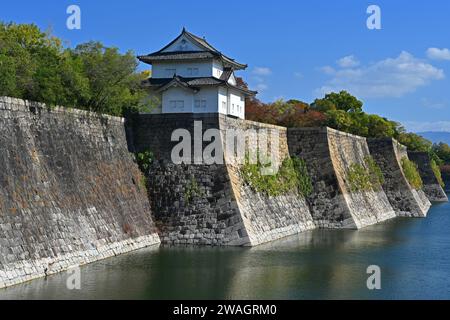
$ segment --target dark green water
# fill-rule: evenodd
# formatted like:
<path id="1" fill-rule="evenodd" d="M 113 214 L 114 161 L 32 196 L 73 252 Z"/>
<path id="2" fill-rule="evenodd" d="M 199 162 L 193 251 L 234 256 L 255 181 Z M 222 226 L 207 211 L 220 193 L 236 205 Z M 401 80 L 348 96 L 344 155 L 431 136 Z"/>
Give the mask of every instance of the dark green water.
<path id="1" fill-rule="evenodd" d="M 81 291 L 71 291 L 66 288 L 67 272 L 0 291 L 0 299 L 348 299 L 450 299 L 450 204 L 432 206 L 427 219 L 397 219 L 357 231 L 349 230 L 328 231 L 324 230 L 310 232 L 253 248 L 206 248 L 200 247 L 147 249 L 88 265 L 81 269 Z M 381 267 L 382 290 L 369 291 L 366 286 L 366 267 L 374 264 Z"/>

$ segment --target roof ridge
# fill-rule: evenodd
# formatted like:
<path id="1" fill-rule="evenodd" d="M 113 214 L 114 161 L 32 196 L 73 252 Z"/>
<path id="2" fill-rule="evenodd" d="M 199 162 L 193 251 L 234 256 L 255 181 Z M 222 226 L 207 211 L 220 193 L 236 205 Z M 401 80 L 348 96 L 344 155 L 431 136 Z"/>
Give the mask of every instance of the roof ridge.
<path id="1" fill-rule="evenodd" d="M 169 56 L 177 54 L 202 54 L 200 53 L 206 54 L 219 55 L 221 59 L 225 62 L 236 66 L 236 69 L 243 69 L 248 68 L 246 64 L 239 63 L 234 59 L 229 57 L 216 48 L 207 41 L 205 37 L 202 38 L 188 31 L 183 27 L 181 34 L 161 49 L 157 51 L 144 56 L 138 56 L 138 59 L 142 61 L 142 62 L 151 63 L 152 56 L 156 57 L 165 55 Z M 162 52 L 176 42 L 176 41 L 184 35 L 189 38 L 199 46 L 205 50 L 203 51 L 192 51 L 186 52 L 182 51 L 178 51 Z M 148 62 L 144 61 L 148 59 Z"/>

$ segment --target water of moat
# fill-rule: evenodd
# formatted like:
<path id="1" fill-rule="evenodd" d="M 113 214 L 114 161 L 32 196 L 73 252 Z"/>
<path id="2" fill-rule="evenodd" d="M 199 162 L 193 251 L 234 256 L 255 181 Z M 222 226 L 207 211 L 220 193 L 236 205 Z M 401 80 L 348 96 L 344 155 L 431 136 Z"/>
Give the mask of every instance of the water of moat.
<path id="1" fill-rule="evenodd" d="M 142 250 L 82 267 L 81 272 L 81 290 L 68 290 L 66 286 L 67 272 L 10 288 L 0 290 L 0 299 L 439 299 L 450 298 L 450 204 L 439 204 L 432 207 L 427 219 L 396 219 L 360 230 L 318 230 L 287 238 L 268 244 L 252 248 L 165 247 Z M 366 270 L 369 265 L 378 265 L 381 269 L 381 290 L 369 291 L 366 285 L 367 275 Z"/>

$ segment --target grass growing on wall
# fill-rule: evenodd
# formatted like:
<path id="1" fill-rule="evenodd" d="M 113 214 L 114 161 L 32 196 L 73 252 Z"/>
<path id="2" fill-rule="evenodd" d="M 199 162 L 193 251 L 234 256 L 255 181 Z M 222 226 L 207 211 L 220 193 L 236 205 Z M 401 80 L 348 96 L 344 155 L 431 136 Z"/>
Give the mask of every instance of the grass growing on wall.
<path id="1" fill-rule="evenodd" d="M 402 168 L 406 178 L 411 186 L 413 188 L 417 190 L 422 188 L 423 184 L 423 182 L 420 176 L 417 165 L 406 157 L 402 157 L 401 162 Z"/>
<path id="2" fill-rule="evenodd" d="M 431 167 L 440 185 L 444 188 L 445 186 L 445 184 L 442 177 L 441 171 L 439 167 L 436 163 L 435 160 L 431 160 Z"/>
<path id="3" fill-rule="evenodd" d="M 301 195 L 306 197 L 312 193 L 313 189 L 312 181 L 308 173 L 306 162 L 305 160 L 294 156 L 295 157 L 291 157 L 292 162 L 297 175 L 298 189 L 298 190 Z"/>
<path id="4" fill-rule="evenodd" d="M 148 171 L 154 159 L 154 156 L 152 152 L 148 149 L 141 152 L 135 154 L 135 159 L 138 166 L 141 171 L 141 175 L 140 179 L 139 184 L 140 187 L 147 192 L 148 181 L 147 177 Z"/>
<path id="5" fill-rule="evenodd" d="M 143 151 L 135 154 L 137 164 L 142 172 L 147 173 L 148 170 L 154 159 L 154 154 L 148 149 L 147 149 Z"/>
<path id="6" fill-rule="evenodd" d="M 191 177 L 191 178 L 187 184 L 186 183 L 184 194 L 184 198 L 187 204 L 191 203 L 194 198 L 195 197 L 204 195 L 200 188 L 197 181 L 194 177 Z"/>
<path id="7" fill-rule="evenodd" d="M 307 171 L 306 165 L 304 160 L 297 157 L 288 157 L 284 160 L 276 173 L 267 175 L 262 174 L 263 169 L 270 167 L 270 163 L 260 161 L 258 160 L 256 164 L 250 163 L 248 156 L 247 156 L 244 164 L 241 168 L 241 174 L 246 184 L 247 184 L 254 190 L 259 193 L 263 193 L 269 196 L 277 196 L 290 193 L 297 191 L 301 196 L 308 196 L 312 191 L 312 183 Z"/>
<path id="8" fill-rule="evenodd" d="M 368 191 L 380 191 L 384 182 L 384 177 L 382 172 L 380 168 L 376 163 L 371 156 L 364 157 L 364 165 L 357 163 L 353 163 L 350 167 L 347 174 L 347 178 L 350 185 L 351 191 L 355 192 Z"/>

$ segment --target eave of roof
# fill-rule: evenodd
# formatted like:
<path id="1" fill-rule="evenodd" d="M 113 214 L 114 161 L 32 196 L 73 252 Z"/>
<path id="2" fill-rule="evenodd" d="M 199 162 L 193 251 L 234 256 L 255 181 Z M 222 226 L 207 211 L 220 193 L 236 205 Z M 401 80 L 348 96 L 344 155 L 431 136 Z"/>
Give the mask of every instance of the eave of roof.
<path id="1" fill-rule="evenodd" d="M 162 61 L 185 60 L 209 59 L 219 56 L 218 55 L 210 52 L 198 51 L 174 51 L 176 52 L 155 53 L 145 56 L 138 56 L 138 59 L 143 62 L 152 64 L 155 61 Z"/>
<path id="2" fill-rule="evenodd" d="M 193 87 L 186 82 L 183 81 L 180 77 L 176 76 L 174 76 L 171 80 L 157 88 L 157 91 L 164 91 L 171 87 L 172 86 L 179 86 L 187 90 L 191 90 L 195 92 L 196 92 L 200 89 Z"/>
<path id="3" fill-rule="evenodd" d="M 213 77 L 208 77 L 186 78 L 176 75 L 172 78 L 150 78 L 144 81 L 142 84 L 145 87 L 152 87 L 159 91 L 163 91 L 175 82 L 182 86 L 188 88 L 188 87 L 194 90 L 198 90 L 198 87 L 207 86 L 225 86 L 239 91 L 247 95 L 253 96 L 257 94 L 257 91 L 253 91 L 230 84 L 227 80 L 224 80 Z"/>
<path id="4" fill-rule="evenodd" d="M 166 60 L 164 61 L 175 60 L 200 59 L 211 58 L 217 56 L 221 58 L 224 63 L 232 66 L 236 69 L 246 69 L 247 65 L 236 62 L 235 60 L 226 56 L 216 49 L 206 41 L 206 39 L 197 36 L 187 31 L 183 27 L 182 33 L 167 45 L 158 51 L 152 53 L 148 55 L 138 56 L 138 59 L 143 62 L 151 64 L 155 61 Z M 174 52 L 162 52 L 176 42 L 176 41 L 184 35 L 189 38 L 195 43 L 204 49 L 206 51 Z M 205 56 L 204 57 L 199 57 L 202 52 Z M 197 53 L 198 57 L 194 57 L 194 53 Z M 206 56 L 209 53 L 212 56 Z"/>

